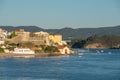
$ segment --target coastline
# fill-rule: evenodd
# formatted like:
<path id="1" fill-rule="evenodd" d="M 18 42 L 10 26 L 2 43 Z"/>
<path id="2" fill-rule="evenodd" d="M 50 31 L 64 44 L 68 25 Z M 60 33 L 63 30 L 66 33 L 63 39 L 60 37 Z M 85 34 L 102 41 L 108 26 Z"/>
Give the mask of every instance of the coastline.
<path id="1" fill-rule="evenodd" d="M 61 56 L 68 56 L 72 54 L 67 54 L 53 53 L 44 53 L 30 54 L 21 54 L 7 53 L 0 53 L 0 59 L 3 58 L 39 58 L 48 57 Z"/>

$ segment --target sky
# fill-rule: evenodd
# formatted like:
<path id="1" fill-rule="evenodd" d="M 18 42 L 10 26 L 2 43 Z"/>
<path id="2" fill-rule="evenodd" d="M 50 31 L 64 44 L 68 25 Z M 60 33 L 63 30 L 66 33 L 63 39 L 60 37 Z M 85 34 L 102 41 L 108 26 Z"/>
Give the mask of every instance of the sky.
<path id="1" fill-rule="evenodd" d="M 113 26 L 120 25 L 120 0 L 0 0 L 0 26 L 38 26 L 42 28 L 49 29 L 57 29 L 66 27 L 77 28 L 91 28 L 104 27 L 108 27 Z"/>

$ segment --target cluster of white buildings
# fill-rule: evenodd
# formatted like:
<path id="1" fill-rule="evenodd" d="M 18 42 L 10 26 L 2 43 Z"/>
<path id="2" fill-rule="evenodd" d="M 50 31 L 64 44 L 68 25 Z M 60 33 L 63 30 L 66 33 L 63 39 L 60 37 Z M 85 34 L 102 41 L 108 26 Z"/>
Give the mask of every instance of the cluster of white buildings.
<path id="1" fill-rule="evenodd" d="M 14 51 L 11 53 L 18 54 L 35 54 L 35 51 L 32 50 L 28 48 L 14 48 Z M 59 46 L 57 47 L 61 54 L 70 54 L 71 52 L 71 50 L 66 46 Z"/>
<path id="2" fill-rule="evenodd" d="M 4 30 L 0 28 L 0 44 L 4 44 L 4 40 L 7 38 L 8 34 L 7 30 Z"/>
<path id="3" fill-rule="evenodd" d="M 8 34 L 7 30 L 0 29 L 0 38 L 1 40 L 6 39 Z"/>

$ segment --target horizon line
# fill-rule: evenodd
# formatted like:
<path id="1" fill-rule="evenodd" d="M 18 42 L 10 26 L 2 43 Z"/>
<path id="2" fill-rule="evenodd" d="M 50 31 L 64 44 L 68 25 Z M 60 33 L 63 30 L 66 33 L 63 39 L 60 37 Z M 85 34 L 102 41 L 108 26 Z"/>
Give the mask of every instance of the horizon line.
<path id="1" fill-rule="evenodd" d="M 119 27 L 120 25 L 113 26 L 109 26 L 97 27 L 81 27 L 75 28 L 67 26 L 62 28 L 46 28 L 40 27 L 36 25 L 21 25 L 17 26 L 5 25 L 4 26 L 0 25 L 0 27 L 33 27 L 31 26 L 36 27 L 43 29 L 62 29 L 69 28 L 74 29 L 87 28 L 106 28 L 115 27 Z"/>

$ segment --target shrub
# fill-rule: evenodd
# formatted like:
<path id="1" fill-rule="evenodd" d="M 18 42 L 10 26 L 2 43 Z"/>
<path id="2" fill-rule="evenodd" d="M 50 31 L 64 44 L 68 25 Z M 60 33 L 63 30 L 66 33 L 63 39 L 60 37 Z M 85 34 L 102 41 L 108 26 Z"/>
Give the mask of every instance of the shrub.
<path id="1" fill-rule="evenodd" d="M 3 53 L 4 51 L 4 49 L 2 48 L 0 48 L 0 53 Z"/>
<path id="2" fill-rule="evenodd" d="M 48 46 L 45 48 L 45 52 L 58 52 L 58 51 L 57 47 L 53 46 Z"/>

